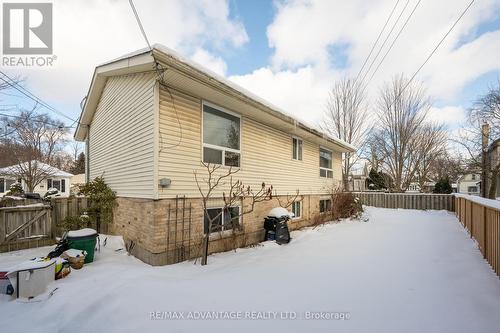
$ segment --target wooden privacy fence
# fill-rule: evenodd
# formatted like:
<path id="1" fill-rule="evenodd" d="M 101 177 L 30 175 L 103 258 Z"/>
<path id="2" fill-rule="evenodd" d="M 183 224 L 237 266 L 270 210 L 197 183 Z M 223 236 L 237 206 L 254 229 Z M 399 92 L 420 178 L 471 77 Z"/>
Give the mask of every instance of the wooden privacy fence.
<path id="1" fill-rule="evenodd" d="M 490 200 L 492 205 L 488 204 L 488 199 L 469 198 L 465 196 L 456 196 L 456 213 L 457 217 L 462 224 L 468 231 L 473 239 L 477 241 L 480 251 L 496 273 L 500 278 L 500 208 L 495 207 L 495 200 Z"/>
<path id="2" fill-rule="evenodd" d="M 88 199 L 84 197 L 76 197 L 72 198 L 56 198 L 49 201 L 39 201 L 35 204 L 31 201 L 25 201 L 23 206 L 21 201 L 16 201 L 17 206 L 12 206 L 0 208 L 0 252 L 10 251 L 54 244 L 56 236 L 61 236 L 63 232 L 62 224 L 66 217 L 78 216 L 83 212 L 87 210 L 89 203 Z M 106 232 L 105 228 L 101 228 L 100 232 Z M 90 227 L 96 228 L 93 224 Z"/>
<path id="3" fill-rule="evenodd" d="M 438 194 L 416 193 L 395 193 L 373 192 L 352 192 L 354 196 L 358 197 L 364 205 L 385 208 L 398 208 L 407 209 L 430 210 L 442 210 L 455 211 L 455 202 L 453 194 Z"/>
<path id="4" fill-rule="evenodd" d="M 0 252 L 4 252 L 8 251 L 53 244 L 54 236 L 54 227 L 51 212 L 51 205 L 38 204 L 36 205 L 0 208 Z"/>

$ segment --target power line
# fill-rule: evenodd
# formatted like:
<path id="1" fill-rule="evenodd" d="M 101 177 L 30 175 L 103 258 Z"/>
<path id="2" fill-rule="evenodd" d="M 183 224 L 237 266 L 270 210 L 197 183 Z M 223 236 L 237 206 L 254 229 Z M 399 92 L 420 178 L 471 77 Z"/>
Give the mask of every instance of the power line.
<path id="1" fill-rule="evenodd" d="M 411 18 L 419 5 L 421 1 L 422 0 L 419 0 L 414 7 L 412 11 L 405 21 L 403 25 L 394 39 L 386 52 L 383 57 L 380 61 L 370 77 L 370 78 L 366 84 L 366 86 L 370 83 L 374 76 L 375 75 L 394 45 Z"/>
<path id="2" fill-rule="evenodd" d="M 150 50 L 151 52 L 152 50 L 152 48 L 146 34 L 141 21 L 134 5 L 133 0 L 129 0 L 129 2 L 135 17 L 140 29 L 143 36 Z"/>
<path id="3" fill-rule="evenodd" d="M 75 122 L 77 121 L 68 116 L 51 106 L 40 98 L 35 95 L 25 88 L 21 86 L 12 78 L 8 75 L 2 71 L 0 71 L 0 75 L 1 74 L 6 77 L 9 81 L 8 81 L 0 76 L 0 80 L 1 80 L 28 98 L 36 102 L 41 105 L 47 109 L 52 111 L 69 120 Z"/>
<path id="4" fill-rule="evenodd" d="M 426 64 L 435 53 L 447 37 L 466 13 L 475 1 L 476 0 L 471 0 L 470 2 L 462 12 L 460 15 L 450 28 L 441 39 L 430 53 L 425 60 L 415 72 L 404 86 L 391 104 L 388 109 L 392 108 L 392 107 L 398 98 L 399 99 L 404 91 L 409 85 L 420 71 Z"/>
<path id="5" fill-rule="evenodd" d="M 408 5 L 410 0 L 407 0 L 403 8 L 399 14 L 396 20 L 392 26 L 390 30 L 379 49 L 377 53 L 371 62 L 367 70 L 363 76 L 361 80 L 361 82 L 363 82 L 365 78 L 370 71 L 375 62 L 379 56 L 384 47 L 392 33 L 397 24 L 401 18 L 406 9 Z"/>
<path id="6" fill-rule="evenodd" d="M 14 118 L 18 119 L 29 120 L 35 122 L 53 126 L 59 128 L 74 128 L 74 126 L 64 126 L 64 124 L 59 124 L 51 122 L 38 119 L 34 119 L 30 117 L 23 117 L 21 116 L 8 114 L 0 113 L 0 116 Z"/>
<path id="7" fill-rule="evenodd" d="M 361 68 L 356 76 L 355 81 L 354 79 L 354 84 L 356 83 L 367 62 L 371 56 L 380 38 L 385 30 L 385 29 L 396 9 L 400 1 L 401 0 L 397 0 L 385 23 L 377 37 L 368 55 L 365 59 Z"/>
<path id="8" fill-rule="evenodd" d="M 177 109 L 175 103 L 173 95 L 171 92 L 169 87 L 164 81 L 163 73 L 166 71 L 157 60 L 154 56 L 153 51 L 146 34 L 139 16 L 134 5 L 133 0 L 129 0 L 130 5 L 139 27 L 144 38 L 149 48 L 154 61 L 154 65 L 158 80 L 159 84 L 165 88 L 170 96 L 173 109 L 178 123 L 179 131 L 179 138 L 178 142 L 172 145 L 166 146 L 168 147 L 163 146 L 163 140 L 160 131 L 160 152 L 165 148 L 174 148 L 180 145 L 182 141 L 183 137 L 183 131 L 182 126 Z"/>

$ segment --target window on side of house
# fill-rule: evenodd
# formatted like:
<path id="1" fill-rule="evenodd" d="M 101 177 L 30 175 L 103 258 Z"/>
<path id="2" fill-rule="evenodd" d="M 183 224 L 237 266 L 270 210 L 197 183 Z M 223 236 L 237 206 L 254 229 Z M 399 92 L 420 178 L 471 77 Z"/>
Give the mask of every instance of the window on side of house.
<path id="1" fill-rule="evenodd" d="M 476 180 L 476 175 L 474 174 L 472 174 L 471 177 L 472 180 Z"/>
<path id="2" fill-rule="evenodd" d="M 4 188 L 5 192 L 6 192 L 10 191 L 10 187 L 17 182 L 15 181 L 17 180 L 11 179 L 7 179 L 9 178 L 5 179 L 5 190 Z"/>
<path id="3" fill-rule="evenodd" d="M 301 202 L 299 201 L 294 201 L 292 204 L 292 213 L 294 214 L 294 218 L 300 218 L 301 216 Z"/>
<path id="4" fill-rule="evenodd" d="M 224 209 L 220 207 L 216 208 L 211 208 L 207 209 L 207 212 L 210 217 L 204 216 L 204 233 L 206 234 L 209 229 L 210 219 L 213 219 L 212 223 L 212 227 L 210 233 L 218 232 L 223 231 L 230 230 L 239 223 L 240 207 L 235 205 L 234 207 L 230 207 L 224 210 Z"/>
<path id="5" fill-rule="evenodd" d="M 298 138 L 292 137 L 292 159 L 297 160 L 302 160 L 303 150 L 303 142 L 302 140 Z"/>
<path id="6" fill-rule="evenodd" d="M 61 192 L 66 192 L 65 179 L 58 180 L 52 179 L 47 179 L 47 189 L 54 188 Z"/>
<path id="7" fill-rule="evenodd" d="M 332 161 L 332 152 L 326 149 L 322 148 L 321 147 L 319 151 L 320 159 L 320 177 L 329 178 L 333 178 Z"/>
<path id="8" fill-rule="evenodd" d="M 478 191 L 478 187 L 476 186 L 469 186 L 468 188 L 468 192 L 471 193 L 477 193 Z"/>
<path id="9" fill-rule="evenodd" d="M 321 199 L 319 205 L 320 213 L 322 213 L 327 212 L 331 210 L 331 199 Z"/>
<path id="10" fill-rule="evenodd" d="M 0 193 L 4 193 L 5 191 L 5 182 L 4 178 L 0 178 Z"/>
<path id="11" fill-rule="evenodd" d="M 209 105 L 203 104 L 203 161 L 206 163 L 220 164 L 230 166 L 239 167 L 241 154 L 240 147 L 240 117 L 218 109 Z"/>

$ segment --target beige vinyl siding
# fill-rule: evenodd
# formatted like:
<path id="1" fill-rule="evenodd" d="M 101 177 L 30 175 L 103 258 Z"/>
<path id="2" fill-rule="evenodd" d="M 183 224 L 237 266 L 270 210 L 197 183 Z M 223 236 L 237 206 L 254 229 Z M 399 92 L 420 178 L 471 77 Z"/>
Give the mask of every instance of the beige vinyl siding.
<path id="1" fill-rule="evenodd" d="M 316 194 L 325 193 L 332 183 L 339 184 L 341 177 L 341 153 L 333 151 L 333 168 L 334 178 L 328 180 L 319 177 L 319 145 L 308 142 L 304 139 L 302 161 L 292 160 L 292 134 L 279 131 L 246 117 L 241 117 L 241 170 L 233 177 L 258 190 L 262 182 L 273 185 L 279 195 L 292 194 L 297 189 L 303 194 Z M 194 197 L 199 195 L 194 178 L 193 171 L 197 170 L 200 179 L 206 176 L 206 170 L 199 165 L 202 158 L 202 100 L 170 89 L 175 101 L 173 105 L 169 94 L 163 87 L 160 91 L 160 127 L 159 178 L 170 178 L 172 182 L 169 188 L 160 190 L 159 197 L 165 198 L 183 195 Z M 229 110 L 237 113 L 237 110 Z"/>
<path id="2" fill-rule="evenodd" d="M 130 197 L 153 198 L 154 194 L 154 86 L 154 75 L 149 73 L 110 77 L 107 81 L 91 125 L 89 135 L 89 162 L 91 179 L 103 175 L 106 182 L 119 196 Z"/>

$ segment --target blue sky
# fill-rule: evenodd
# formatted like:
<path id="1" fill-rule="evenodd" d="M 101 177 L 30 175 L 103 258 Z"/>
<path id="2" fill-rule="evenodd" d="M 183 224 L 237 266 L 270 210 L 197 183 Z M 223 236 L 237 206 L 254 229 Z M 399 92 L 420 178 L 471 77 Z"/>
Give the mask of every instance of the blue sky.
<path id="1" fill-rule="evenodd" d="M 153 7 L 150 1 L 135 0 L 136 6 L 150 40 L 167 46 L 219 73 L 300 119 L 314 125 L 319 124 L 323 118 L 329 89 L 335 81 L 343 77 L 356 75 L 396 0 L 351 1 L 317 0 L 290 0 L 286 1 L 242 0 L 185 1 L 179 0 L 157 1 Z M 58 58 L 54 68 L 7 67 L 1 69 L 14 77 L 18 75 L 26 79 L 23 84 L 35 94 L 72 118 L 78 117 L 80 102 L 87 92 L 94 68 L 99 64 L 145 46 L 127 1 L 95 0 L 56 1 L 54 3 L 54 53 Z M 482 0 L 475 3 L 417 77 L 416 81 L 422 83 L 435 103 L 431 113 L 433 119 L 444 122 L 451 131 L 461 126 L 465 118 L 465 111 L 477 96 L 486 92 L 488 87 L 500 77 L 500 0 Z M 470 0 L 446 0 L 438 1 L 423 0 L 368 87 L 368 108 L 373 108 L 379 89 L 395 75 L 403 73 L 410 77 L 465 7 Z M 7 91 L 0 95 L 1 103 L 31 107 L 32 103 L 23 98 L 15 91 Z M 403 11 L 402 18 L 406 17 L 419 0 L 409 0 L 408 10 Z M 395 23 L 397 32 L 402 22 L 395 22 L 395 14 L 389 24 Z M 400 1 L 396 13 L 402 10 L 404 1 Z"/>

